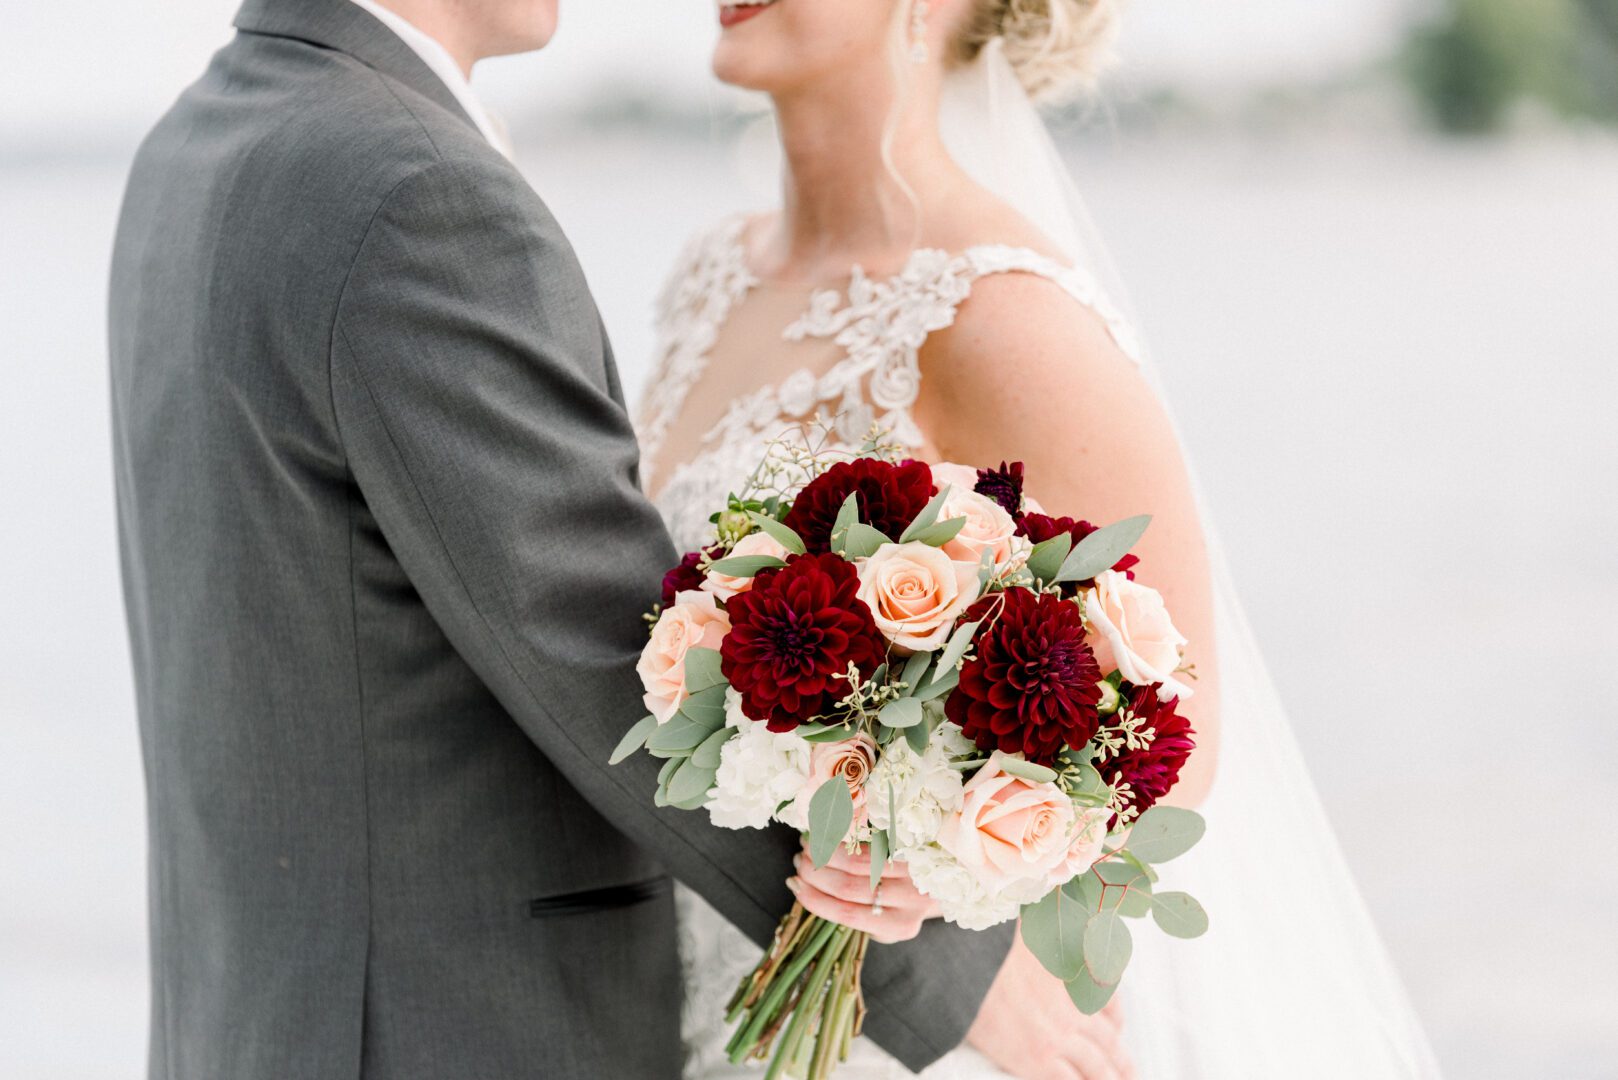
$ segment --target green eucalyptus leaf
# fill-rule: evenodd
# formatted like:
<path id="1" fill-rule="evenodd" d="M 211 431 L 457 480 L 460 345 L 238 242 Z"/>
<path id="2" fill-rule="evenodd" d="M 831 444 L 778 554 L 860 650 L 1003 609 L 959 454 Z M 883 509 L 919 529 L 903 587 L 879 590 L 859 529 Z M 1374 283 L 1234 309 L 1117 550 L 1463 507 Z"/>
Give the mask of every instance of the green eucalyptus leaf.
<path id="1" fill-rule="evenodd" d="M 1085 963 L 1091 977 L 1100 984 L 1114 985 L 1120 980 L 1132 954 L 1132 936 L 1127 925 L 1114 909 L 1102 911 L 1090 919 L 1083 934 L 1083 950 Z"/>
<path id="2" fill-rule="evenodd" d="M 755 525 L 792 554 L 802 554 L 806 552 L 806 547 L 803 541 L 795 531 L 771 516 L 750 510 L 749 516 Z"/>
<path id="3" fill-rule="evenodd" d="M 701 767 L 689 759 L 674 772 L 668 786 L 667 795 L 669 804 L 685 809 L 697 809 L 704 803 L 715 781 L 716 773 L 714 769 Z"/>
<path id="4" fill-rule="evenodd" d="M 934 496 L 904 531 L 899 539 L 901 543 L 920 540 L 920 534 L 932 527 L 937 521 L 943 506 L 951 490 L 951 486 L 947 485 Z"/>
<path id="5" fill-rule="evenodd" d="M 654 805 L 660 807 L 668 805 L 668 788 L 673 775 L 686 760 L 682 756 L 666 761 L 658 774 L 658 783 L 653 799 Z"/>
<path id="6" fill-rule="evenodd" d="M 609 764 L 616 765 L 642 747 L 650 735 L 658 726 L 655 716 L 648 715 L 631 727 L 617 745 L 609 759 Z"/>
<path id="7" fill-rule="evenodd" d="M 725 703 L 726 687 L 722 685 L 716 685 L 691 695 L 681 706 L 679 713 L 692 721 L 713 729 L 724 725 L 726 721 L 726 707 Z"/>
<path id="8" fill-rule="evenodd" d="M 1053 581 L 1060 582 L 1088 580 L 1109 569 L 1129 552 L 1145 531 L 1151 520 L 1150 515 L 1140 515 L 1099 529 L 1083 539 L 1063 561 Z"/>
<path id="9" fill-rule="evenodd" d="M 735 728 L 723 727 L 710 735 L 692 754 L 691 762 L 701 768 L 717 769 L 719 765 L 723 746 L 729 739 L 739 733 Z"/>
<path id="10" fill-rule="evenodd" d="M 1041 582 L 1048 582 L 1054 578 L 1072 548 L 1072 539 L 1069 533 L 1061 533 L 1034 546 L 1027 561 L 1027 569 Z"/>
<path id="11" fill-rule="evenodd" d="M 757 555 L 744 555 L 716 560 L 711 567 L 714 572 L 738 578 L 750 578 L 765 570 L 781 568 L 785 565 L 784 561 L 773 556 Z"/>
<path id="12" fill-rule="evenodd" d="M 972 643 L 973 637 L 981 624 L 979 620 L 964 623 L 953 632 L 946 646 L 940 655 L 933 676 L 933 684 L 938 682 L 948 673 L 955 672 L 957 665 L 969 649 Z"/>
<path id="13" fill-rule="evenodd" d="M 646 749 L 658 757 L 688 757 L 716 728 L 693 720 L 680 712 L 664 724 L 658 726 L 649 736 L 646 742 Z"/>
<path id="14" fill-rule="evenodd" d="M 857 493 L 851 492 L 840 507 L 834 523 L 831 538 L 831 546 L 833 551 L 839 554 L 845 554 L 844 546 L 848 529 L 858 521 L 858 508 Z"/>
<path id="15" fill-rule="evenodd" d="M 873 830 L 869 848 L 871 889 L 874 897 L 880 884 L 881 876 L 889 855 L 889 840 L 885 830 Z"/>
<path id="16" fill-rule="evenodd" d="M 1097 983 L 1086 969 L 1073 979 L 1066 982 L 1065 986 L 1070 998 L 1078 1009 L 1086 1015 L 1095 1015 L 1100 1012 L 1110 1000 L 1117 988 L 1117 984 L 1105 985 Z"/>
<path id="17" fill-rule="evenodd" d="M 687 651 L 685 658 L 685 686 L 688 692 L 694 695 L 710 688 L 725 685 L 726 681 L 721 671 L 721 657 L 718 650 L 702 648 L 694 648 Z"/>
<path id="18" fill-rule="evenodd" d="M 933 659 L 932 654 L 927 652 L 916 652 L 908 658 L 899 677 L 900 681 L 906 684 L 905 694 L 914 694 L 919 687 Z"/>
<path id="19" fill-rule="evenodd" d="M 905 740 L 912 751 L 919 756 L 925 753 L 930 739 L 932 729 L 929 724 L 923 723 L 902 730 Z"/>
<path id="20" fill-rule="evenodd" d="M 854 737 L 858 732 L 856 728 L 848 725 L 831 725 L 801 736 L 807 742 L 814 744 L 821 744 L 842 742 Z"/>
<path id="21" fill-rule="evenodd" d="M 810 838 L 810 853 L 813 864 L 818 868 L 826 865 L 846 836 L 853 822 L 853 801 L 848 785 L 841 777 L 833 776 L 818 788 L 810 801 L 808 819 Z"/>
<path id="22" fill-rule="evenodd" d="M 913 541 L 936 547 L 942 547 L 954 539 L 964 528 L 967 523 L 966 517 L 956 517 L 930 526 L 911 537 Z"/>
<path id="23" fill-rule="evenodd" d="M 957 686 L 959 681 L 959 670 L 952 667 L 947 669 L 940 669 L 935 671 L 930 681 L 915 693 L 915 699 L 925 702 L 929 702 L 949 692 Z"/>
<path id="24" fill-rule="evenodd" d="M 1001 767 L 1005 773 L 1036 783 L 1053 782 L 1058 776 L 1055 770 L 1043 765 L 1018 758 L 1007 756 L 1001 759 Z"/>
<path id="25" fill-rule="evenodd" d="M 911 696 L 897 699 L 885 705 L 878 714 L 879 722 L 891 728 L 900 729 L 910 728 L 919 725 L 923 719 L 923 703 Z"/>
<path id="26" fill-rule="evenodd" d="M 892 542 L 887 536 L 873 527 L 857 522 L 850 526 L 845 534 L 842 555 L 850 560 L 867 557 L 873 554 L 882 546 Z"/>
<path id="27" fill-rule="evenodd" d="M 1136 822 L 1129 833 L 1127 849 L 1138 858 L 1150 864 L 1157 864 L 1171 860 L 1191 849 L 1203 837 L 1206 827 L 1204 819 L 1194 811 L 1159 804 L 1146 811 Z"/>
<path id="28" fill-rule="evenodd" d="M 1080 902 L 1059 888 L 1055 888 L 1039 901 L 1021 909 L 1021 935 L 1027 947 L 1048 971 L 1064 981 L 1075 978 L 1084 968 L 1084 935 L 1089 916 Z"/>
<path id="29" fill-rule="evenodd" d="M 1166 892 L 1149 897 L 1153 919 L 1164 932 L 1179 938 L 1196 938 L 1207 931 L 1209 924 L 1208 916 L 1202 905 L 1186 892 Z"/>

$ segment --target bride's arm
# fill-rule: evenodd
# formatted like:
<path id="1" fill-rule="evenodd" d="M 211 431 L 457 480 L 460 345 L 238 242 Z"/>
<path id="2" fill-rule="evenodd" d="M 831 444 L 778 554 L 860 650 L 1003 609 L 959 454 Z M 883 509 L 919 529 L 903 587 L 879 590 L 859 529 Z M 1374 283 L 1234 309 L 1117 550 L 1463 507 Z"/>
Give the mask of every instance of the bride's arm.
<path id="1" fill-rule="evenodd" d="M 1116 346 L 1101 319 L 1050 281 L 1030 275 L 1008 274 L 980 279 L 951 329 L 935 334 L 921 355 L 924 375 L 915 417 L 942 459 L 984 466 L 1007 460 L 1025 461 L 1030 494 L 1050 512 L 1105 524 L 1145 512 L 1153 522 L 1138 546 L 1141 579 L 1162 593 L 1178 627 L 1189 640 L 1186 660 L 1194 665 L 1195 695 L 1180 707 L 1197 732 L 1197 748 L 1168 801 L 1184 805 L 1199 804 L 1211 784 L 1217 758 L 1219 686 L 1210 576 L 1204 537 L 1181 450 L 1164 409 L 1135 364 Z"/>

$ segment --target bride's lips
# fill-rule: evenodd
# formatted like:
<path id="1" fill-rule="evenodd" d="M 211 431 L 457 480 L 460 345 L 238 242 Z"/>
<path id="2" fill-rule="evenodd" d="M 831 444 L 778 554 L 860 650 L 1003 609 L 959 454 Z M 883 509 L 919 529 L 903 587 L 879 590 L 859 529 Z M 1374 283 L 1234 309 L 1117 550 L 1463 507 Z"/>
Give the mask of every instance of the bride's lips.
<path id="1" fill-rule="evenodd" d="M 719 18 L 721 27 L 728 29 L 751 19 L 765 11 L 780 0 L 719 0 Z"/>

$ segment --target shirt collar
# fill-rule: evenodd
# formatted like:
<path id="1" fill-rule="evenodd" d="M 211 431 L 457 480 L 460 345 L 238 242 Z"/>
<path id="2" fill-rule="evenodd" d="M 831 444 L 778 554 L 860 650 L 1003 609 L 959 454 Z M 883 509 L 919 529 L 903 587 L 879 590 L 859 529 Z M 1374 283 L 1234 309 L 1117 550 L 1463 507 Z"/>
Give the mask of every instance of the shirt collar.
<path id="1" fill-rule="evenodd" d="M 371 0 L 350 0 L 370 14 L 400 38 L 440 80 L 489 143 L 507 158 L 512 158 L 512 147 L 503 126 L 483 106 L 474 93 L 464 73 L 443 45 L 396 13 Z"/>

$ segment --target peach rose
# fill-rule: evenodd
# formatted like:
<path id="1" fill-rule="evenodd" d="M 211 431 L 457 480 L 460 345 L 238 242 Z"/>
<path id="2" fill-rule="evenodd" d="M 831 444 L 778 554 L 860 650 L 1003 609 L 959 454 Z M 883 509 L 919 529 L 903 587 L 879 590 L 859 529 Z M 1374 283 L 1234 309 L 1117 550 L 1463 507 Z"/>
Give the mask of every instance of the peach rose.
<path id="1" fill-rule="evenodd" d="M 866 782 L 880 754 L 878 744 L 864 732 L 838 742 L 814 744 L 811 752 L 809 777 L 800 790 L 791 808 L 779 815 L 781 820 L 800 829 L 807 828 L 810 801 L 823 784 L 834 778 L 839 778 L 846 782 L 853 798 L 854 814 L 851 832 L 858 833 L 866 827 L 868 818 L 865 790 Z"/>
<path id="2" fill-rule="evenodd" d="M 995 566 L 1004 568 L 1026 545 L 1019 545 L 1014 518 L 994 500 L 976 492 L 977 469 L 952 463 L 941 463 L 931 467 L 934 484 L 941 491 L 950 489 L 939 514 L 939 522 L 964 517 L 967 522 L 957 537 L 941 548 L 954 560 L 978 566 L 985 550 L 993 551 Z"/>
<path id="3" fill-rule="evenodd" d="M 741 538 L 725 557 L 768 556 L 784 561 L 790 553 L 769 534 L 759 531 Z M 722 601 L 752 589 L 753 579 L 749 577 L 738 577 L 710 571 L 700 588 Z"/>
<path id="4" fill-rule="evenodd" d="M 1174 697 L 1187 700 L 1193 692 L 1172 676 L 1179 666 L 1187 640 L 1174 626 L 1160 593 L 1129 579 L 1125 574 L 1110 570 L 1100 573 L 1084 597 L 1085 618 L 1091 629 L 1091 643 L 1103 674 L 1117 670 L 1125 680 L 1140 687 L 1160 683 L 1159 699 Z"/>
<path id="5" fill-rule="evenodd" d="M 936 842 L 958 860 L 988 891 L 997 892 L 1032 881 L 1039 889 L 1069 856 L 1076 819 L 1075 807 L 1067 795 L 1053 783 L 1030 781 L 1004 772 L 1002 764 L 1007 755 L 999 751 L 964 785 L 962 808 L 945 816 Z"/>
<path id="6" fill-rule="evenodd" d="M 718 650 L 730 627 L 728 617 L 717 605 L 714 596 L 696 591 L 678 593 L 673 604 L 661 613 L 636 667 L 646 691 L 643 702 L 659 724 L 665 723 L 675 715 L 689 696 L 685 687 L 685 662 L 688 652 L 696 647 Z"/>
<path id="7" fill-rule="evenodd" d="M 879 630 L 902 652 L 929 651 L 943 646 L 957 617 L 977 598 L 979 586 L 976 566 L 954 561 L 943 550 L 917 542 L 883 545 L 859 566 L 860 586 L 857 595 L 869 607 Z"/>

